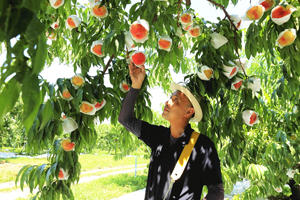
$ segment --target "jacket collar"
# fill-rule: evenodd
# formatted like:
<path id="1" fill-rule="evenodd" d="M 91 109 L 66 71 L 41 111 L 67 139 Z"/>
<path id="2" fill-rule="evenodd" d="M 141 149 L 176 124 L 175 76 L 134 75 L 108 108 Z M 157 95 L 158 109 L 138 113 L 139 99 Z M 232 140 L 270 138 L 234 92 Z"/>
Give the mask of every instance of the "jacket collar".
<path id="1" fill-rule="evenodd" d="M 180 137 L 178 138 L 173 138 L 172 134 L 171 136 L 170 127 L 169 129 L 170 135 L 170 139 L 172 143 L 176 143 L 174 142 L 178 143 L 177 142 L 182 144 L 183 146 L 187 144 L 188 144 L 189 141 L 192 133 L 194 130 L 192 129 L 190 124 L 186 124 L 188 125 L 186 126 L 184 131 Z"/>

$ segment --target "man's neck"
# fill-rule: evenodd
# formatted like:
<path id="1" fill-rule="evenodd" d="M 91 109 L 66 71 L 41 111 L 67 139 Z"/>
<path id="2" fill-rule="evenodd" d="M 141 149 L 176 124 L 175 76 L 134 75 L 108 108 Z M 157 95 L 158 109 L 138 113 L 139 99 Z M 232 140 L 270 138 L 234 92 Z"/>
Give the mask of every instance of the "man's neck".
<path id="1" fill-rule="evenodd" d="M 170 128 L 171 134 L 173 138 L 178 138 L 182 135 L 184 131 L 186 126 L 187 126 L 188 122 L 181 123 L 175 122 L 177 123 L 170 123 Z"/>

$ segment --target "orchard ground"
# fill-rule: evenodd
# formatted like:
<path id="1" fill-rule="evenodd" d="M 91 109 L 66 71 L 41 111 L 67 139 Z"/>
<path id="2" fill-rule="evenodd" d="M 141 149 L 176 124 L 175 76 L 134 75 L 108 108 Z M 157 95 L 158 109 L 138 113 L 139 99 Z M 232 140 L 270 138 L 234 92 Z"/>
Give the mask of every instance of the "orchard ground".
<path id="1" fill-rule="evenodd" d="M 132 192 L 145 187 L 146 182 L 147 166 L 148 160 L 140 156 L 127 156 L 122 159 L 118 160 L 112 155 L 102 151 L 94 151 L 94 153 L 80 155 L 80 161 L 82 168 L 81 178 L 79 184 L 75 184 L 72 188 L 77 199 L 96 199 L 101 194 L 101 199 L 110 199 L 118 197 L 124 194 Z M 14 182 L 19 169 L 28 164 L 38 164 L 47 163 L 46 154 L 34 157 L 26 156 L 16 157 L 16 154 L 5 152 L 0 153 L 0 197 L 8 197 L 8 199 L 18 199 L 18 197 L 23 197 L 29 195 L 29 189 L 25 188 L 23 193 L 20 189 L 19 186 L 15 187 Z M 137 162 L 136 177 L 135 174 L 135 160 L 137 157 Z M 7 158 L 8 154 L 12 158 Z"/>
<path id="2" fill-rule="evenodd" d="M 79 159 L 82 166 L 82 170 L 80 182 L 72 186 L 73 191 L 76 199 L 89 199 L 110 200 L 108 199 L 121 200 L 134 199 L 138 200 L 143 199 L 144 196 L 147 176 L 147 164 L 149 161 L 141 156 L 127 156 L 117 161 L 114 156 L 103 151 L 97 150 L 89 154 L 81 154 Z M 39 165 L 47 162 L 47 154 L 38 155 L 33 157 L 24 155 L 20 155 L 10 152 L 4 151 L 0 152 L 0 195 L 12 200 L 14 199 L 21 200 L 29 199 L 30 195 L 28 187 L 21 191 L 19 185 L 16 188 L 14 182 L 19 169 L 28 164 L 35 164 Z M 231 194 L 225 196 L 230 199 L 235 195 L 241 193 L 249 187 L 250 182 L 244 180 L 236 184 Z M 137 157 L 137 170 L 135 170 L 135 160 Z M 23 198 L 24 196 L 28 196 L 28 198 Z"/>

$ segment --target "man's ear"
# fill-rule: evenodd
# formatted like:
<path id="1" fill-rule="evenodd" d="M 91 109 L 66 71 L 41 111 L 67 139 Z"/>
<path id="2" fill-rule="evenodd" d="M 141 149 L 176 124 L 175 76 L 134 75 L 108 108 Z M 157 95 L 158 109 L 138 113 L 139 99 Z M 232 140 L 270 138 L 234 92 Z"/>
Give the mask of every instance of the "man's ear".
<path id="1" fill-rule="evenodd" d="M 193 107 L 189 107 L 186 113 L 186 116 L 188 119 L 192 117 L 195 112 L 194 108 Z"/>

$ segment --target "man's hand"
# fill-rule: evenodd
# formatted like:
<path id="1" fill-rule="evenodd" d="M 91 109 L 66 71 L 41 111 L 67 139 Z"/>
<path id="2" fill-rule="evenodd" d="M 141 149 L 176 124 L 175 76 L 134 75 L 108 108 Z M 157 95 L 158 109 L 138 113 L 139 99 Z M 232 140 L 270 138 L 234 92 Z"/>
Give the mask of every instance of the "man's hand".
<path id="1" fill-rule="evenodd" d="M 144 80 L 145 76 L 145 66 L 139 67 L 135 66 L 135 65 L 131 60 L 130 62 L 129 67 L 131 82 L 132 80 L 132 87 L 136 89 L 140 89 Z"/>

